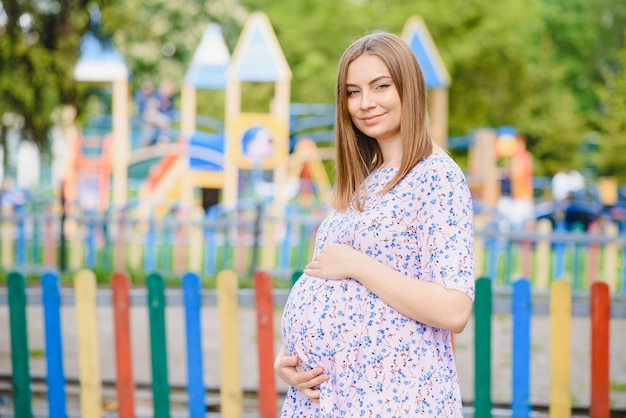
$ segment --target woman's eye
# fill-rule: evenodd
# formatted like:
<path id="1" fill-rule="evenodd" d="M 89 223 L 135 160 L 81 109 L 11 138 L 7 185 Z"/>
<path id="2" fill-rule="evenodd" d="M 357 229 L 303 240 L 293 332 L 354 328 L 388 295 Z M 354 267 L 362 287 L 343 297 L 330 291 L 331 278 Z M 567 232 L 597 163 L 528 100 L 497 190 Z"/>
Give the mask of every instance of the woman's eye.
<path id="1" fill-rule="evenodd" d="M 348 90 L 347 92 L 347 96 L 350 97 L 358 93 L 358 90 Z"/>
<path id="2" fill-rule="evenodd" d="M 379 84 L 374 87 L 378 90 L 383 90 L 389 87 L 390 85 L 391 84 L 382 83 L 384 84 Z"/>

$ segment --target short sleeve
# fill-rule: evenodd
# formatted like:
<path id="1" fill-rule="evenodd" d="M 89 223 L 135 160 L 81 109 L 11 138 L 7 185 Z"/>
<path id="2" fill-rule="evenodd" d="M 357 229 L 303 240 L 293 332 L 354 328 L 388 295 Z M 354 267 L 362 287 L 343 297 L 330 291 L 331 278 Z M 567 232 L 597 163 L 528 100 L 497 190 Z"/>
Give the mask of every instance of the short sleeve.
<path id="1" fill-rule="evenodd" d="M 421 278 L 425 280 L 438 283 L 447 288 L 459 290 L 474 299 L 474 252 L 473 221 L 472 198 L 463 172 L 449 157 L 442 160 L 429 161 L 425 171 L 420 196 L 420 207 L 417 214 L 419 259 Z"/>

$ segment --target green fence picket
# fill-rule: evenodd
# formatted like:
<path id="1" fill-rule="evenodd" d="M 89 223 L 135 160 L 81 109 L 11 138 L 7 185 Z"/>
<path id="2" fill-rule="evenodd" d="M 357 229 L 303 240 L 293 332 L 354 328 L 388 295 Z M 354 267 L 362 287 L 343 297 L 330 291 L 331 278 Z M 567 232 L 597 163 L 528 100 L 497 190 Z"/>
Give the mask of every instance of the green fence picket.
<path id="1" fill-rule="evenodd" d="M 162 276 L 153 272 L 147 277 L 149 314 L 150 320 L 151 356 L 152 364 L 152 385 L 154 404 L 154 418 L 170 418 L 170 389 L 168 379 L 167 350 L 166 345 L 165 303 L 164 286 L 164 280 Z"/>
<path id="2" fill-rule="evenodd" d="M 15 272 L 11 272 L 8 277 L 8 292 L 10 319 L 11 343 L 12 375 L 14 399 L 14 413 L 16 417 L 25 418 L 32 418 L 32 399 L 30 385 L 29 360 L 29 348 L 27 332 L 26 303 L 25 278 L 21 273 Z"/>
<path id="3" fill-rule="evenodd" d="M 491 326 L 492 304 L 492 283 L 490 279 L 486 278 L 481 278 L 476 281 L 476 291 L 474 308 L 475 324 L 475 410 L 474 417 L 477 418 L 491 417 L 492 400 L 491 399 Z"/>

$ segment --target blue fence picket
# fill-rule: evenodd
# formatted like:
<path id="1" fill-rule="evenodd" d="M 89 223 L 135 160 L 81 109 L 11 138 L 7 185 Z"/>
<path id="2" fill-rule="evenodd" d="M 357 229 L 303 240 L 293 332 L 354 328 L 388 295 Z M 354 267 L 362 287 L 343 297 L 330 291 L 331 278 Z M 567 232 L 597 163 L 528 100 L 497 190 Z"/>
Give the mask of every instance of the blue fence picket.
<path id="1" fill-rule="evenodd" d="M 498 276 L 497 272 L 498 258 L 499 254 L 498 247 L 498 241 L 495 237 L 490 237 L 485 240 L 486 258 L 486 276 L 492 280 L 497 281 Z"/>
<path id="2" fill-rule="evenodd" d="M 15 260 L 16 266 L 21 267 L 25 266 L 26 260 L 26 230 L 25 226 L 26 204 L 21 204 L 15 206 L 15 212 L 18 217 L 16 228 L 17 230 L 17 234 L 15 244 Z"/>
<path id="3" fill-rule="evenodd" d="M 222 250 L 221 265 L 219 266 L 219 270 L 227 270 L 232 268 L 233 258 L 231 253 L 233 248 L 233 246 L 230 240 L 230 228 L 232 227 L 237 228 L 237 226 L 232 224 L 227 217 L 222 218 L 220 215 L 220 220 L 224 220 L 223 227 L 221 231 L 223 240 Z"/>
<path id="4" fill-rule="evenodd" d="M 211 276 L 215 275 L 217 271 L 216 262 L 216 251 L 217 247 L 216 242 L 216 227 L 218 219 L 218 206 L 211 206 L 206 213 L 206 218 L 207 224 L 204 228 L 204 241 L 205 255 L 204 270 L 205 274 Z"/>
<path id="5" fill-rule="evenodd" d="M 41 255 L 40 246 L 43 241 L 41 237 L 41 226 L 38 218 L 33 218 L 32 235 L 31 246 L 32 254 L 32 258 L 33 264 L 38 265 L 43 264 L 43 260 L 41 259 Z"/>
<path id="6" fill-rule="evenodd" d="M 515 258 L 513 248 L 513 240 L 507 240 L 505 244 L 506 250 L 504 260 L 504 283 L 508 284 L 512 282 L 513 268 L 513 262 Z"/>
<path id="7" fill-rule="evenodd" d="M 512 414 L 514 418 L 530 417 L 530 357 L 531 339 L 530 335 L 531 321 L 531 285 L 529 280 L 525 279 L 519 279 L 513 283 L 512 303 L 513 337 L 513 343 L 512 352 L 513 356 L 512 385 Z"/>
<path id="8" fill-rule="evenodd" d="M 153 213 L 151 213 L 148 224 L 148 229 L 146 234 L 144 250 L 144 271 L 151 272 L 156 271 L 156 239 L 155 222 Z"/>
<path id="9" fill-rule="evenodd" d="M 174 242 L 174 239 L 172 231 L 172 225 L 173 213 L 169 211 L 164 220 L 161 230 L 160 251 L 159 262 L 161 270 L 166 271 L 170 270 L 172 265 L 171 258 L 171 250 L 170 243 Z"/>
<path id="10" fill-rule="evenodd" d="M 573 244 L 572 257 L 573 266 L 572 268 L 573 272 L 572 279 L 572 289 L 582 289 L 583 260 L 583 245 L 577 242 Z M 584 233 L 584 226 L 578 222 L 573 225 L 573 231 L 577 233 Z"/>
<path id="11" fill-rule="evenodd" d="M 111 215 L 111 211 L 106 211 L 105 214 L 102 229 L 104 243 L 104 247 L 102 253 L 102 264 L 109 266 L 113 266 L 114 262 L 112 252 L 112 248 L 114 244 L 109 231 Z M 117 225 L 121 228 L 120 224 Z M 125 245 L 125 242 L 122 244 Z"/>
<path id="12" fill-rule="evenodd" d="M 194 273 L 187 273 L 183 276 L 182 283 L 184 294 L 184 301 L 186 325 L 187 374 L 188 380 L 187 386 L 188 398 L 188 406 L 190 418 L 201 418 L 205 416 L 204 396 L 205 392 L 203 377 L 202 339 L 200 317 L 201 308 L 200 279 L 198 275 Z"/>
<path id="13" fill-rule="evenodd" d="M 553 270 L 552 277 L 555 279 L 565 279 L 565 256 L 566 244 L 563 242 L 555 242 L 553 245 Z M 555 232 L 560 233 L 566 233 L 566 226 L 564 221 L 558 221 L 555 226 Z"/>
<path id="14" fill-rule="evenodd" d="M 626 295 L 626 246 L 622 246 L 622 295 Z M 621 221 L 619 227 L 620 225 L 620 234 L 622 239 L 626 240 L 626 221 Z"/>
<path id="15" fill-rule="evenodd" d="M 285 233 L 284 238 L 281 244 L 279 253 L 278 262 L 278 269 L 281 271 L 285 271 L 289 269 L 290 262 L 291 246 L 291 235 L 293 227 L 290 219 L 295 215 L 297 215 L 297 209 L 292 206 L 287 206 L 285 216 Z"/>
<path id="16" fill-rule="evenodd" d="M 93 269 L 96 264 L 96 242 L 97 244 L 96 235 L 95 217 L 91 219 L 91 222 L 87 221 L 87 234 L 85 240 L 86 247 L 85 250 L 85 264 L 87 268 Z"/>
<path id="17" fill-rule="evenodd" d="M 59 278 L 58 274 L 49 272 L 42 275 L 41 282 L 43 293 L 44 322 L 45 326 L 45 350 L 47 370 L 46 382 L 47 384 L 47 394 L 50 418 L 66 418 L 66 406 L 65 381 L 63 363 L 62 337 L 61 328 Z"/>

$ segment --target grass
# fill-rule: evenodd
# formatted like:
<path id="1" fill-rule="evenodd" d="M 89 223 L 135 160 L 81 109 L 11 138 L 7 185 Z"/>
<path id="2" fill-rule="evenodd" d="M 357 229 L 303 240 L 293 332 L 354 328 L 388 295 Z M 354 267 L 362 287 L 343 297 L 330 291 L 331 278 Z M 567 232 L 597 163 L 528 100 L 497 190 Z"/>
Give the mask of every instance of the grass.
<path id="1" fill-rule="evenodd" d="M 610 389 L 611 391 L 620 392 L 626 392 L 626 383 L 622 383 L 611 381 L 610 384 Z"/>
<path id="2" fill-rule="evenodd" d="M 44 357 L 45 353 L 46 352 L 42 349 L 31 349 L 29 352 L 29 356 L 31 357 L 35 357 L 39 358 Z"/>

